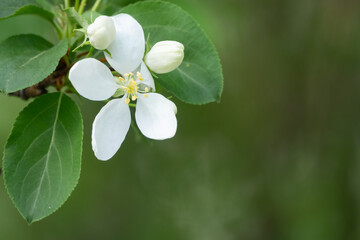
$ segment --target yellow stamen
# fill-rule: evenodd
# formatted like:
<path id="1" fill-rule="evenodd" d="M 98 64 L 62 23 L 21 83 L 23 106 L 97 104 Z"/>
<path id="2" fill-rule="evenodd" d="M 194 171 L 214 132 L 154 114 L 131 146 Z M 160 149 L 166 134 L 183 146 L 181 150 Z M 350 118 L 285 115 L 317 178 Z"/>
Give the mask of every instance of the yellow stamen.
<path id="1" fill-rule="evenodd" d="M 137 72 L 137 76 L 140 81 L 143 81 L 144 79 L 144 77 L 143 79 L 140 72 Z"/>
<path id="2" fill-rule="evenodd" d="M 143 96 L 147 98 L 149 96 L 147 94 L 143 94 Z"/>
<path id="3" fill-rule="evenodd" d="M 119 77 L 119 80 L 123 82 L 125 81 L 125 79 L 121 77 Z"/>
<path id="4" fill-rule="evenodd" d="M 145 88 L 145 92 L 149 92 L 149 90 L 146 86 Z"/>
<path id="5" fill-rule="evenodd" d="M 133 73 L 131 72 L 128 73 L 123 75 L 127 78 L 119 78 L 123 83 L 119 85 L 126 85 L 120 87 L 124 90 L 128 97 L 127 98 L 125 101 L 127 103 L 131 102 L 130 101 L 130 100 L 134 101 L 139 97 L 137 96 L 139 89 L 139 85 L 138 87 L 139 82 L 137 82 L 140 77 L 141 79 L 141 73 L 139 72 L 136 73 L 136 77 L 138 78 L 135 78 Z M 149 88 L 146 88 L 146 92 L 149 92 Z M 147 97 L 146 93 L 144 96 Z"/>

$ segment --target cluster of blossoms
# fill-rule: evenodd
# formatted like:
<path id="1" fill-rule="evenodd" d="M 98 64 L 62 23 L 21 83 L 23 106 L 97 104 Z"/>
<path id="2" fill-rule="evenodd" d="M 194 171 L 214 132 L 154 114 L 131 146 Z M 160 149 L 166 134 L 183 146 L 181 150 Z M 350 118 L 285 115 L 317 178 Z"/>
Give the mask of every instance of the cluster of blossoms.
<path id="1" fill-rule="evenodd" d="M 95 58 L 86 58 L 76 63 L 70 70 L 69 78 L 73 85 L 80 95 L 91 100 L 102 101 L 112 98 L 100 111 L 93 122 L 92 133 L 92 147 L 96 157 L 101 160 L 108 160 L 117 152 L 125 138 L 131 123 L 129 104 L 136 101 L 135 119 L 140 131 L 148 138 L 159 140 L 167 139 L 174 136 L 177 128 L 176 107 L 172 101 L 155 92 L 154 80 L 149 70 L 158 73 L 166 73 L 174 70 L 181 64 L 184 56 L 184 46 L 180 43 L 173 41 L 164 41 L 156 43 L 145 56 L 145 39 L 142 27 L 134 18 L 127 14 L 120 14 L 112 17 L 100 16 L 88 27 L 87 32 L 91 45 L 99 50 L 103 50 L 107 61 L 121 76 L 116 78 L 107 66 Z"/>

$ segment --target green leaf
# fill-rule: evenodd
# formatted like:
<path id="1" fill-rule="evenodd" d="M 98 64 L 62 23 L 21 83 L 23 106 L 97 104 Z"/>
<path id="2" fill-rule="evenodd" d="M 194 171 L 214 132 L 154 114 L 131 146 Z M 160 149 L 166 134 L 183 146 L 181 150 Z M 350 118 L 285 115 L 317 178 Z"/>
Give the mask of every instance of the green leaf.
<path id="1" fill-rule="evenodd" d="M 67 9 L 66 8 L 65 12 L 69 18 L 72 23 L 76 23 L 80 25 L 82 28 L 87 29 L 87 28 L 89 25 L 88 21 L 82 16 L 78 14 L 78 12 L 73 8 L 75 7 L 72 7 Z"/>
<path id="2" fill-rule="evenodd" d="M 33 85 L 41 81 L 55 70 L 61 57 L 65 55 L 67 50 L 67 40 L 64 39 L 54 46 L 49 42 L 38 36 L 29 34 L 31 35 L 20 35 L 11 37 L 0 43 L 0 91 L 7 93 L 16 91 Z"/>
<path id="3" fill-rule="evenodd" d="M 167 74 L 158 74 L 159 79 L 156 79 L 164 88 L 184 102 L 195 104 L 203 104 L 220 100 L 223 87 L 223 80 L 222 69 L 218 55 L 212 43 L 198 24 L 190 15 L 179 7 L 171 3 L 159 1 L 143 1 L 123 8 L 121 12 L 127 13 L 133 16 L 142 26 L 146 36 L 150 33 L 150 44 L 153 45 L 158 41 L 169 40 L 174 40 L 182 43 L 185 48 L 185 55 L 184 60 L 179 68 Z"/>
<path id="4" fill-rule="evenodd" d="M 0 3 L 0 20 L 8 18 L 15 16 L 26 14 L 30 14 L 37 15 L 53 23 L 54 15 L 54 14 L 38 6 L 37 7 L 38 3 L 34 0 L 1 0 Z"/>
<path id="5" fill-rule="evenodd" d="M 75 103 L 68 97 L 62 93 L 52 93 L 40 97 L 36 99 L 31 103 L 19 114 L 5 148 L 3 163 L 5 185 L 10 196 L 16 206 L 23 217 L 30 223 L 37 221 L 49 215 L 58 209 L 66 200 L 70 195 L 77 183 L 80 175 L 82 148 L 82 138 L 83 130 L 82 117 L 79 109 Z"/>

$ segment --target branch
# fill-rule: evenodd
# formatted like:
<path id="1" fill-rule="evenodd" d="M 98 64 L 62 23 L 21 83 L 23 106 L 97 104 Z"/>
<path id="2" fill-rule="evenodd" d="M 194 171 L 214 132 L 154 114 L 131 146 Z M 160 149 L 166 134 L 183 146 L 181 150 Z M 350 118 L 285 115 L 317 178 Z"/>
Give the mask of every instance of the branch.
<path id="1" fill-rule="evenodd" d="M 71 64 L 67 66 L 66 61 L 62 57 L 57 67 L 54 72 L 40 82 L 34 85 L 18 91 L 11 93 L 9 93 L 10 96 L 14 96 L 19 97 L 25 100 L 27 100 L 30 98 L 34 98 L 42 95 L 48 93 L 47 89 L 46 88 L 50 86 L 54 86 L 59 91 L 61 90 L 64 85 L 64 79 L 69 71 L 73 64 L 71 62 Z M 97 59 L 102 62 L 106 62 L 106 58 L 101 58 L 103 59 Z M 109 69 L 110 71 L 114 71 L 114 70 L 110 65 Z"/>
<path id="2" fill-rule="evenodd" d="M 39 96 L 47 93 L 48 92 L 46 88 L 50 86 L 56 86 L 57 90 L 60 90 L 64 83 L 63 80 L 71 66 L 71 64 L 68 68 L 67 66 L 64 59 L 62 58 L 54 72 L 40 82 L 30 87 L 11 93 L 8 94 L 10 95 L 19 97 L 25 100 L 27 100 L 30 98 L 38 97 Z"/>

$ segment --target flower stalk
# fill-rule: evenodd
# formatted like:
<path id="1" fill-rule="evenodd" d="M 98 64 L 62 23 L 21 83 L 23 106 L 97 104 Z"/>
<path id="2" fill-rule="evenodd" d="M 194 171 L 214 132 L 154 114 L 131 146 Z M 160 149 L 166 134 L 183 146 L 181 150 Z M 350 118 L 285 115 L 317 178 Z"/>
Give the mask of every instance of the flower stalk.
<path id="1" fill-rule="evenodd" d="M 79 9 L 80 0 L 75 0 L 75 6 L 74 4 L 75 11 L 78 11 Z"/>
<path id="2" fill-rule="evenodd" d="M 79 12 L 78 10 L 79 15 L 83 15 L 82 14 L 86 5 L 87 0 L 81 0 L 81 2 L 79 8 Z"/>
<path id="3" fill-rule="evenodd" d="M 92 11 L 96 11 L 98 7 L 101 2 L 101 0 L 96 0 L 96 1 L 93 6 L 91 10 Z"/>

